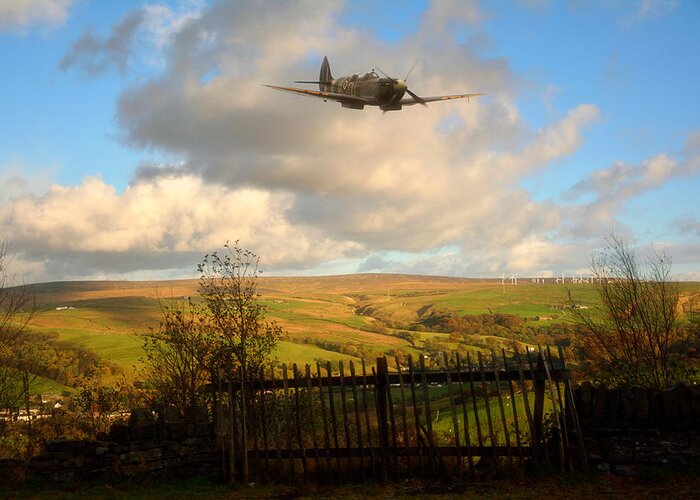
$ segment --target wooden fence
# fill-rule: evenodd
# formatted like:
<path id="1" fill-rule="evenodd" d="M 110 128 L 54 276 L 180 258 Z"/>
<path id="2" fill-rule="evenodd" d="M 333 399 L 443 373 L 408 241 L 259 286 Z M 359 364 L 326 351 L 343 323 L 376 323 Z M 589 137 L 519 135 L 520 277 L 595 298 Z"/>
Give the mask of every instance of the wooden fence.
<path id="1" fill-rule="evenodd" d="M 222 465 L 233 481 L 293 479 L 298 475 L 341 479 L 382 480 L 419 475 L 431 477 L 447 474 L 469 474 L 473 479 L 480 475 L 480 470 L 522 466 L 528 462 L 557 465 L 563 470 L 571 470 L 577 462 L 585 464 L 585 454 L 567 369 L 561 348 L 553 357 L 551 349 L 508 354 L 504 351 L 474 358 L 457 355 L 429 360 L 421 355 L 416 363 L 410 356 L 402 362 L 378 357 L 375 366 L 341 362 L 335 374 L 329 363 L 303 367 L 282 365 L 281 370 L 271 368 L 247 383 L 218 381 L 214 383 L 216 430 Z"/>

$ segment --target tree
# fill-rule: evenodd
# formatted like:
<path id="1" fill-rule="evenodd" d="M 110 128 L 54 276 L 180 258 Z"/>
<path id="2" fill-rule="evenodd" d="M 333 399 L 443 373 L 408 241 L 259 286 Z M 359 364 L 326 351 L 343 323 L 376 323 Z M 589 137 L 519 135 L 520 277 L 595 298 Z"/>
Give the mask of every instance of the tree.
<path id="1" fill-rule="evenodd" d="M 190 299 L 188 302 L 161 301 L 160 308 L 162 319 L 158 330 L 153 330 L 145 336 L 143 348 L 146 354 L 145 363 L 148 384 L 153 390 L 153 402 L 158 406 L 174 406 L 182 410 L 188 407 L 204 404 L 207 398 L 205 387 L 210 379 L 209 366 L 212 356 L 212 344 L 209 334 L 210 328 L 200 307 Z"/>
<path id="2" fill-rule="evenodd" d="M 611 234 L 606 240 L 607 246 L 592 256 L 591 269 L 597 285 L 603 309 L 596 313 L 579 307 L 572 301 L 572 308 L 576 317 L 585 327 L 585 346 L 588 356 L 599 371 L 614 383 L 660 387 L 679 382 L 683 377 L 681 358 L 676 348 L 684 341 L 688 331 L 679 322 L 679 306 L 680 292 L 677 283 L 670 280 L 671 256 L 665 251 L 652 253 L 643 265 L 638 264 L 635 254 L 623 239 Z"/>
<path id="3" fill-rule="evenodd" d="M 258 301 L 257 280 L 261 273 L 259 269 L 259 257 L 250 251 L 240 248 L 237 241 L 232 246 L 226 243 L 223 252 L 215 251 L 206 255 L 198 268 L 200 273 L 199 290 L 208 312 L 210 326 L 216 345 L 215 364 L 227 370 L 229 376 L 237 371 L 244 380 L 253 379 L 272 355 L 282 331 L 276 323 L 265 321 L 265 306 Z"/>
<path id="4" fill-rule="evenodd" d="M 208 312 L 208 321 L 214 344 L 211 367 L 213 375 L 221 382 L 221 375 L 225 374 L 230 382 L 237 380 L 251 382 L 260 375 L 264 364 L 269 361 L 281 335 L 281 329 L 273 322 L 265 321 L 265 306 L 258 301 L 257 280 L 261 273 L 259 269 L 259 257 L 250 251 L 243 249 L 235 242 L 233 246 L 226 244 L 222 252 L 216 251 L 206 255 L 198 268 L 200 274 L 199 291 Z M 248 429 L 246 414 L 253 395 L 246 391 L 246 384 L 241 384 L 237 396 L 240 400 L 242 429 Z M 249 475 L 247 457 L 245 453 L 242 466 L 244 483 Z M 229 385 L 229 408 L 231 412 L 235 406 L 233 391 Z M 230 450 L 234 449 L 234 429 L 229 429 Z M 229 460 L 229 479 L 234 477 L 234 460 Z M 247 431 L 242 432 L 242 449 L 247 449 L 246 439 Z M 230 423 L 234 421 L 232 413 Z"/>
<path id="5" fill-rule="evenodd" d="M 83 418 L 87 417 L 91 437 L 95 436 L 100 432 L 108 432 L 110 424 L 110 415 L 115 412 L 124 409 L 122 394 L 118 386 L 108 385 L 103 380 L 101 372 L 98 368 L 83 376 L 80 377 L 77 386 L 77 392 L 73 397 L 71 402 L 73 407 L 78 411 Z"/>
<path id="6" fill-rule="evenodd" d="M 37 303 L 35 294 L 25 285 L 14 286 L 16 280 L 14 275 L 9 271 L 11 261 L 7 242 L 3 241 L 0 245 L 0 408 L 10 409 L 16 407 L 25 396 L 23 389 L 23 377 L 21 372 L 12 366 L 24 343 L 23 334 L 31 321 L 37 313 Z"/>

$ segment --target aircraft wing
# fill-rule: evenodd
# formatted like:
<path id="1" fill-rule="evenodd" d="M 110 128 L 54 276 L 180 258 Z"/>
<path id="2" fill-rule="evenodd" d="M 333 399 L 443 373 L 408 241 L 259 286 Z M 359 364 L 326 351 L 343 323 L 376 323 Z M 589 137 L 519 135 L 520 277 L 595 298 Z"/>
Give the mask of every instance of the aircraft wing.
<path id="1" fill-rule="evenodd" d="M 408 98 L 402 99 L 399 103 L 403 106 L 407 106 L 411 105 L 422 104 L 430 102 L 451 100 L 460 99 L 468 99 L 479 96 L 486 95 L 486 93 L 467 93 L 469 94 L 446 95 L 442 96 L 422 97 L 418 100 L 412 98 Z"/>
<path id="2" fill-rule="evenodd" d="M 274 89 L 307 96 L 320 98 L 326 100 L 332 100 L 340 102 L 363 104 L 369 104 L 371 101 L 367 99 L 360 98 L 360 97 L 323 91 L 304 89 L 293 87 L 276 86 L 274 85 L 264 84 L 264 86 Z"/>

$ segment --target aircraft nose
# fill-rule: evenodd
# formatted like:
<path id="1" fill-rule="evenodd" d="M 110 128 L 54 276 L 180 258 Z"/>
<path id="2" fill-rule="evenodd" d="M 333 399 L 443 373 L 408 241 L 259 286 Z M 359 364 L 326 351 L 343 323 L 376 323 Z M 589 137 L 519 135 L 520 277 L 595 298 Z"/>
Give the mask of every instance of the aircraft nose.
<path id="1" fill-rule="evenodd" d="M 397 79 L 394 84 L 394 88 L 396 92 L 400 92 L 402 93 L 406 91 L 407 87 L 406 81 Z"/>

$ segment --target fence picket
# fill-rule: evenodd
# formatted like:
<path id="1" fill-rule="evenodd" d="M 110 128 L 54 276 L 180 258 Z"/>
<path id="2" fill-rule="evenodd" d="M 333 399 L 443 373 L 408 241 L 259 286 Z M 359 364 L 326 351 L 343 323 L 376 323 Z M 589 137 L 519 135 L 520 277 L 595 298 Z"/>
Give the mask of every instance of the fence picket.
<path id="1" fill-rule="evenodd" d="M 565 395 L 567 402 L 567 408 L 568 412 L 571 417 L 574 428 L 576 434 L 580 457 L 582 461 L 584 469 L 587 469 L 587 457 L 583 437 L 582 431 L 577 411 L 573 392 L 569 378 L 567 377 L 564 382 L 565 386 Z M 566 363 L 563 349 L 559 345 L 559 352 L 563 371 L 566 370 Z"/>
<path id="2" fill-rule="evenodd" d="M 463 425 L 465 437 L 465 442 L 467 449 L 467 459 L 470 476 L 473 480 L 475 478 L 475 474 L 473 456 L 471 444 L 471 438 L 469 430 L 469 426 L 468 407 L 465 396 L 462 375 L 461 361 L 460 354 L 456 352 L 456 358 L 457 374 L 460 393 L 463 418 Z"/>
<path id="3" fill-rule="evenodd" d="M 351 376 L 351 385 L 353 397 L 353 403 L 357 433 L 357 443 L 360 450 L 360 456 L 359 458 L 362 481 L 365 482 L 365 467 L 363 453 L 363 447 L 362 430 L 358 395 L 356 381 L 356 377 L 354 364 L 352 360 L 350 360 L 349 365 Z"/>
<path id="4" fill-rule="evenodd" d="M 367 387 L 367 375 L 365 362 L 363 358 L 362 363 L 362 369 L 363 383 L 362 388 L 363 406 L 363 410 L 365 417 L 365 421 L 366 425 L 368 446 L 369 448 L 371 465 L 373 478 L 376 479 L 376 469 L 377 465 L 375 460 L 375 456 L 372 438 L 372 430 L 370 422 L 370 413 L 368 408 Z"/>
<path id="5" fill-rule="evenodd" d="M 261 418 L 262 443 L 262 447 L 264 451 L 264 463 L 265 475 L 269 470 L 269 464 L 267 452 L 268 448 L 267 417 L 265 398 L 265 393 L 262 382 L 264 379 L 264 368 L 260 367 L 259 388 L 259 402 Z"/>
<path id="6" fill-rule="evenodd" d="M 531 444 L 533 447 L 533 451 L 535 448 L 534 443 L 535 431 L 533 419 L 529 401 L 528 392 L 523 369 L 523 362 L 516 345 L 514 352 L 517 362 L 523 402 L 529 427 Z"/>
<path id="7" fill-rule="evenodd" d="M 514 421 L 514 427 L 516 438 L 516 446 L 518 451 L 520 464 L 524 465 L 524 455 L 522 447 L 522 442 L 518 415 L 516 398 L 513 385 L 513 381 L 509 379 L 508 381 L 508 385 L 511 403 L 512 413 Z M 505 371 L 509 372 L 510 370 L 505 351 L 505 349 L 501 349 Z"/>
<path id="8" fill-rule="evenodd" d="M 563 473 L 565 469 L 565 463 L 564 440 L 563 440 L 561 424 L 559 417 L 560 412 L 557 407 L 557 403 L 554 392 L 552 379 L 550 375 L 548 359 L 543 352 L 541 345 L 539 345 L 539 354 L 541 359 L 543 359 L 544 370 L 546 375 L 554 415 L 555 425 L 558 435 L 559 457 L 560 469 Z M 551 364 L 551 357 L 549 361 Z"/>
<path id="9" fill-rule="evenodd" d="M 458 469 L 462 469 L 462 461 L 460 437 L 458 421 L 457 417 L 452 384 L 452 379 L 450 374 L 449 361 L 447 353 L 443 354 L 445 364 L 445 368 L 447 377 L 448 395 L 450 407 L 450 411 L 453 424 L 453 430 L 455 439 L 455 443 L 458 451 L 457 458 Z"/>
<path id="10" fill-rule="evenodd" d="M 425 442 L 421 435 L 420 413 L 416 397 L 415 382 L 415 371 L 413 365 L 413 360 L 411 354 L 408 357 L 410 380 L 410 388 L 411 400 L 414 416 L 414 425 L 416 433 L 416 443 L 418 451 L 418 460 L 421 477 L 425 475 L 423 459 L 423 450 L 425 447 Z"/>
<path id="11" fill-rule="evenodd" d="M 542 448 L 545 460 L 549 464 L 550 464 L 548 447 L 543 445 L 543 424 L 544 410 L 545 388 L 545 381 L 543 376 L 544 370 L 543 368 L 544 362 L 541 355 L 538 355 L 537 369 L 535 372 L 534 363 L 530 350 L 528 350 L 527 355 L 535 393 L 534 404 L 533 420 L 535 432 L 534 440 L 536 443 L 538 453 Z"/>
<path id="12" fill-rule="evenodd" d="M 252 394 L 248 395 L 248 391 L 246 391 L 245 398 L 244 400 L 242 394 L 242 404 L 249 408 L 250 412 L 247 419 L 249 428 L 252 435 L 254 457 L 257 457 L 259 453 L 259 445 L 258 441 L 259 437 L 259 419 L 257 414 L 258 410 L 258 405 L 256 405 L 256 401 L 254 389 L 254 382 L 251 380 L 250 387 Z M 253 472 L 254 476 L 258 481 L 258 469 L 256 466 Z"/>
<path id="13" fill-rule="evenodd" d="M 282 470 L 281 443 L 281 428 L 277 405 L 277 393 L 273 390 L 271 391 L 272 399 L 272 422 L 274 423 L 275 437 L 274 436 L 276 455 L 276 469 L 280 471 Z M 270 366 L 271 381 L 275 382 L 275 374 L 274 367 Z"/>
<path id="14" fill-rule="evenodd" d="M 409 445 L 409 439 L 407 418 L 406 409 L 406 402 L 404 388 L 403 375 L 400 362 L 398 357 L 395 358 L 396 363 L 397 373 L 399 377 L 399 384 L 401 404 L 401 411 L 403 431 L 403 439 L 404 451 L 406 458 L 406 463 L 409 463 L 408 453 Z"/>
<path id="15" fill-rule="evenodd" d="M 229 403 L 230 421 L 229 444 L 229 480 L 234 483 L 235 479 L 235 475 L 236 471 L 235 466 L 235 450 L 236 432 L 237 424 L 235 408 L 236 404 L 236 400 L 232 384 L 229 383 L 228 390 Z"/>
<path id="16" fill-rule="evenodd" d="M 566 459 L 569 471 L 573 471 L 573 463 L 571 462 L 571 458 L 568 453 L 569 445 L 569 441 L 568 426 L 566 421 L 561 391 L 558 382 L 554 381 L 550 379 L 550 384 L 554 384 L 556 390 L 557 400 L 559 407 L 560 424 L 562 428 L 564 450 L 567 450 L 567 454 Z M 547 346 L 546 351 L 551 369 L 554 369 L 552 354 L 549 346 Z"/>
<path id="17" fill-rule="evenodd" d="M 336 464 L 339 471 L 340 469 L 340 464 L 339 443 L 336 414 L 331 373 L 331 367 L 330 362 L 327 362 L 326 367 L 328 384 L 329 396 L 329 402 L 331 417 L 331 422 L 332 426 L 335 450 L 336 460 Z"/>
<path id="18" fill-rule="evenodd" d="M 321 363 L 317 362 L 317 369 L 319 392 L 319 397 L 321 409 L 324 434 L 324 444 L 327 469 L 331 470 L 331 453 L 330 436 L 328 426 L 328 417 L 325 402 L 320 364 Z"/>
<path id="19" fill-rule="evenodd" d="M 283 411 L 287 433 L 287 442 L 286 440 L 287 450 L 292 450 L 293 448 L 292 426 L 289 421 L 290 420 L 289 415 L 290 414 L 288 406 L 289 398 L 288 375 L 288 368 L 286 364 L 282 364 L 283 378 L 283 388 L 284 392 Z M 289 459 L 290 477 L 293 480 L 295 472 L 295 466 L 293 454 L 289 453 Z"/>
<path id="20" fill-rule="evenodd" d="M 430 403 L 425 363 L 425 357 L 421 354 L 419 357 L 419 361 L 421 372 L 422 389 L 423 395 L 426 420 L 428 448 L 428 455 L 434 474 L 437 472 L 439 458 L 436 453 L 432 427 L 432 415 Z"/>
<path id="21" fill-rule="evenodd" d="M 386 389 L 389 418 L 389 428 L 391 432 L 391 447 L 394 452 L 392 459 L 394 466 L 394 480 L 398 479 L 397 471 L 398 465 L 398 457 L 395 452 L 397 448 L 396 426 L 393 401 L 392 392 L 387 379 L 387 385 Z M 388 374 L 388 363 L 385 358 L 384 364 L 387 364 L 387 376 Z"/>
<path id="22" fill-rule="evenodd" d="M 294 390 L 295 408 L 295 419 L 297 438 L 298 446 L 301 453 L 302 467 L 304 476 L 307 476 L 308 469 L 307 464 L 305 447 L 303 441 L 301 427 L 301 408 L 299 390 L 300 390 L 299 373 L 296 363 L 293 363 L 293 373 L 295 384 Z"/>
<path id="23" fill-rule="evenodd" d="M 500 386 L 499 370 L 497 366 L 495 353 L 492 349 L 491 354 L 494 372 L 496 392 L 503 429 L 504 437 L 507 449 L 507 457 L 510 464 L 512 464 L 511 442 L 505 412 Z"/>
<path id="24" fill-rule="evenodd" d="M 352 445 L 350 438 L 348 415 L 344 377 L 344 369 L 343 362 L 339 361 L 340 390 L 341 400 L 342 419 L 345 443 L 345 447 L 349 449 Z M 352 458 L 348 457 L 348 466 L 350 467 L 352 463 Z"/>
<path id="25" fill-rule="evenodd" d="M 307 403 L 309 410 L 310 424 L 311 428 L 312 442 L 314 450 L 314 465 L 318 474 L 319 471 L 319 463 L 320 461 L 316 427 L 315 414 L 312 394 L 311 381 L 311 375 L 310 364 L 305 364 L 305 378 L 307 399 Z"/>

